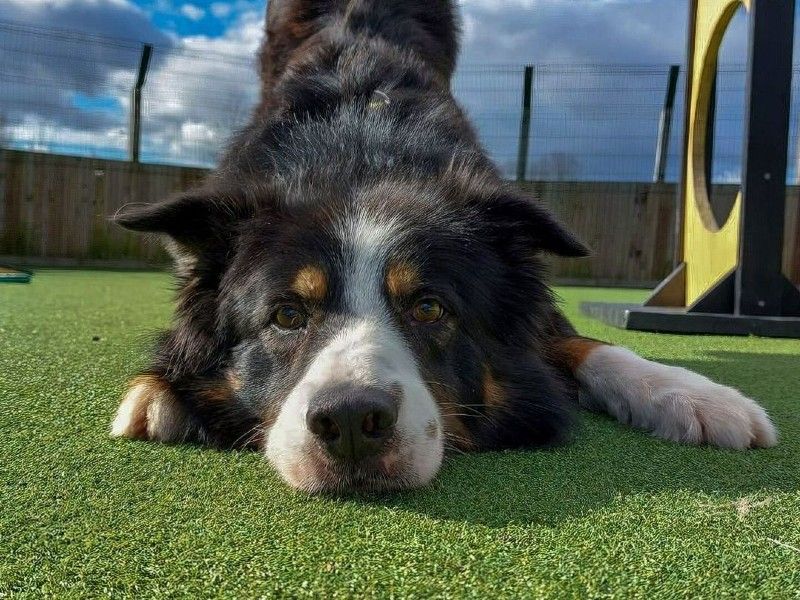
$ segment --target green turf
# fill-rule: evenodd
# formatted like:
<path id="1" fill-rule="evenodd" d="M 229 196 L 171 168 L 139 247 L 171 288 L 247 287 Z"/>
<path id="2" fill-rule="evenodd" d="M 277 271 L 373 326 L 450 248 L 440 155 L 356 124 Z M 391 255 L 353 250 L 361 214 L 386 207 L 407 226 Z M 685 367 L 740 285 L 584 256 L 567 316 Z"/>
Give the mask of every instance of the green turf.
<path id="1" fill-rule="evenodd" d="M 0 286 L 0 595 L 154 597 L 207 595 L 236 596 L 408 597 L 586 596 L 601 597 L 798 597 L 800 590 L 800 341 L 747 338 L 657 336 L 613 330 L 576 316 L 575 305 L 581 299 L 640 300 L 641 291 L 562 289 L 566 309 L 584 334 L 626 344 L 650 358 L 690 367 L 738 388 L 765 403 L 780 428 L 783 440 L 775 449 L 747 452 L 683 447 L 654 439 L 601 417 L 585 416 L 575 444 L 556 450 L 449 457 L 439 478 L 428 489 L 368 500 L 310 498 L 285 488 L 259 455 L 111 440 L 106 431 L 126 379 L 144 364 L 150 333 L 169 322 L 170 280 L 163 274 L 42 270 L 28 286 Z"/>

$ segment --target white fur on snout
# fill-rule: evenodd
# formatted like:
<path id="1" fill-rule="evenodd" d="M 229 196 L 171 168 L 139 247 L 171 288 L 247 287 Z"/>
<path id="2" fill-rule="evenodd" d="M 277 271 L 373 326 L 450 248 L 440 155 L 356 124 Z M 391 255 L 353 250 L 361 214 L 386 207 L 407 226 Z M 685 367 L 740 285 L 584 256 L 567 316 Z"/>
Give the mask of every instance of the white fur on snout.
<path id="1" fill-rule="evenodd" d="M 306 424 L 306 414 L 320 391 L 337 385 L 368 386 L 388 390 L 400 390 L 398 412 L 392 461 L 396 487 L 422 486 L 434 477 L 442 463 L 443 445 L 441 419 L 437 404 L 422 380 L 414 358 L 400 334 L 395 328 L 384 295 L 384 272 L 390 251 L 402 237 L 402 229 L 395 220 L 375 220 L 368 213 L 357 210 L 343 218 L 335 232 L 342 244 L 341 273 L 346 307 L 352 317 L 317 355 L 302 378 L 290 393 L 268 435 L 265 451 L 270 461 L 289 484 L 311 492 L 336 482 L 336 473 L 325 473 L 324 482 L 313 452 L 314 439 Z"/>
<path id="2" fill-rule="evenodd" d="M 407 486 L 422 486 L 433 478 L 441 465 L 444 443 L 440 435 L 428 436 L 433 421 L 441 431 L 439 411 L 433 398 L 421 379 L 413 359 L 399 336 L 387 325 L 374 321 L 360 321 L 344 328 L 318 355 L 302 379 L 288 397 L 270 431 L 266 446 L 266 455 L 287 482 L 302 489 L 313 489 L 317 486 L 315 468 L 309 468 L 309 452 L 315 441 L 306 424 L 306 414 L 320 391 L 341 384 L 375 387 L 386 390 L 401 389 L 396 428 L 398 461 L 403 467 L 397 476 Z"/>
<path id="3" fill-rule="evenodd" d="M 643 359 L 627 349 L 614 346 L 597 346 L 587 357 L 575 373 L 580 384 L 580 403 L 587 408 L 603 410 L 624 423 L 650 431 L 656 436 L 675 441 L 693 444 L 707 443 L 722 447 L 739 449 L 774 446 L 778 440 L 776 430 L 765 411 L 754 401 L 732 388 L 720 385 L 697 373 L 678 367 L 664 365 Z"/>

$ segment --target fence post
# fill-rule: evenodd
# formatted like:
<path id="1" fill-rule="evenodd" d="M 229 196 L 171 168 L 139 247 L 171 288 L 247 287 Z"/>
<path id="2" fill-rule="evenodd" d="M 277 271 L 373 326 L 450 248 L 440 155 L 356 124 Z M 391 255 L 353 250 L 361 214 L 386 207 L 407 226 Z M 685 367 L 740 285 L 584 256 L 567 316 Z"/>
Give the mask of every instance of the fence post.
<path id="1" fill-rule="evenodd" d="M 665 98 L 664 105 L 661 112 L 653 175 L 653 182 L 664 182 L 668 155 L 672 117 L 680 67 L 679 65 L 671 65 L 669 70 L 668 81 Z"/>
<path id="2" fill-rule="evenodd" d="M 518 148 L 517 167 L 516 178 L 519 183 L 525 181 L 526 175 L 528 156 L 530 129 L 531 106 L 534 68 L 531 64 L 524 67 L 523 103 Z"/>
<path id="3" fill-rule="evenodd" d="M 141 115 L 141 91 L 145 81 L 153 46 L 150 44 L 143 44 L 142 52 L 137 77 L 131 95 L 129 138 L 129 160 L 138 164 L 140 157 Z"/>

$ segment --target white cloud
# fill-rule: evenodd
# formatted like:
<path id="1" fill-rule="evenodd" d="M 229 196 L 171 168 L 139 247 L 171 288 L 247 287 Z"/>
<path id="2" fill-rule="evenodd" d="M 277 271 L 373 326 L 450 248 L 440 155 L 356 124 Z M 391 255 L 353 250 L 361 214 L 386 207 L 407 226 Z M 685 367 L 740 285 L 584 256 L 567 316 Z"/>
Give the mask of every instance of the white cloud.
<path id="1" fill-rule="evenodd" d="M 182 46 L 188 50 L 200 52 L 221 53 L 236 56 L 243 60 L 248 60 L 252 59 L 262 40 L 264 33 L 264 15 L 259 11 L 249 11 L 241 14 L 228 28 L 221 37 L 211 37 L 204 35 L 187 36 L 181 39 Z M 199 61 L 204 63 L 213 61 Z"/>
<path id="2" fill-rule="evenodd" d="M 205 123 L 186 121 L 181 126 L 181 137 L 188 142 L 211 142 L 215 140 L 217 136 L 216 131 Z"/>
<path id="3" fill-rule="evenodd" d="M 71 5 L 92 4 L 96 6 L 109 5 L 126 8 L 140 10 L 127 0 L 92 0 L 88 1 L 72 0 L 4 0 L 9 4 L 33 8 L 49 8 L 60 9 Z"/>
<path id="4" fill-rule="evenodd" d="M 166 35 L 155 27 L 141 8 L 129 0 L 0 0 L 0 12 L 3 20 L 38 27 L 49 27 L 86 32 L 105 36 L 163 44 L 166 39 Z"/>
<path id="5" fill-rule="evenodd" d="M 222 19 L 227 17 L 230 15 L 233 8 L 230 3 L 220 2 L 215 2 L 211 4 L 210 9 L 213 15 L 218 18 Z"/>
<path id="6" fill-rule="evenodd" d="M 96 154 L 102 151 L 106 153 L 110 151 L 123 152 L 126 147 L 128 138 L 126 130 L 117 127 L 94 131 L 62 125 L 56 121 L 42 117 L 31 115 L 22 122 L 7 126 L 5 130 L 5 135 L 14 142 L 15 147 L 38 151 L 51 150 L 55 146 L 84 148 L 88 154 Z"/>
<path id="7" fill-rule="evenodd" d="M 686 0 L 461 0 L 460 5 L 464 28 L 462 64 L 496 63 L 515 64 L 538 63 L 663 63 L 680 62 L 684 54 L 686 22 Z"/>
<path id="8" fill-rule="evenodd" d="M 198 21 L 202 19 L 205 15 L 205 10 L 195 5 L 186 3 L 182 5 L 180 11 L 182 15 L 189 19 L 193 21 Z"/>
<path id="9" fill-rule="evenodd" d="M 132 41 L 124 44 L 97 42 L 90 38 L 54 38 L 42 33 L 0 29 L 4 49 L 0 54 L 0 72 L 25 73 L 25 78 L 8 86 L 6 79 L 0 80 L 0 111 L 5 119 L 4 135 L 23 147 L 102 155 L 124 156 L 127 138 L 129 98 L 141 49 L 137 40 L 155 41 L 156 45 L 143 94 L 142 155 L 147 160 L 209 165 L 214 162 L 231 132 L 245 123 L 258 96 L 258 78 L 253 59 L 263 33 L 263 4 L 235 2 L 234 19 L 222 37 L 167 35 L 154 28 L 145 13 L 126 0 L 14 0 L 9 17 L 15 21 L 41 27 L 61 25 Z M 85 110 L 75 107 L 75 97 L 117 106 L 106 110 Z M 54 93 L 43 101 L 42 88 Z M 81 55 L 92 57 L 88 62 L 80 59 Z"/>
<path id="10" fill-rule="evenodd" d="M 460 0 L 464 35 L 461 65 L 535 63 L 545 67 L 536 71 L 536 103 L 541 114 L 535 118 L 534 133 L 542 145 L 534 143 L 531 162 L 543 151 L 604 156 L 611 162 L 623 143 L 608 141 L 609 116 L 598 108 L 586 118 L 592 101 L 624 100 L 641 109 L 646 100 L 630 96 L 637 83 L 600 77 L 590 70 L 566 75 L 558 66 L 547 72 L 547 64 L 578 63 L 680 63 L 684 47 L 686 0 L 496 0 Z M 223 36 L 165 34 L 154 27 L 146 14 L 129 0 L 0 0 L 0 6 L 10 6 L 10 19 L 37 26 L 81 29 L 118 38 L 156 42 L 156 48 L 144 92 L 143 153 L 147 160 L 212 165 L 231 131 L 245 123 L 258 97 L 259 86 L 254 57 L 263 36 L 264 0 L 237 0 L 184 4 L 162 0 L 173 16 L 189 7 L 219 18 L 232 18 Z M 13 135 L 32 147 L 67 145 L 106 146 L 124 153 L 130 88 L 141 49 L 137 41 L 121 49 L 77 41 L 68 43 L 44 38 L 20 38 L 20 51 L 11 52 L 8 38 L 3 40 L 0 71 L 25 74 L 37 83 L 13 87 L 0 80 L 0 106 Z M 486 146 L 501 163 L 507 153 L 513 169 L 519 120 L 520 69 L 474 70 L 465 73 L 455 89 L 487 139 Z M 68 102 L 76 94 L 117 98 L 117 114 L 92 114 L 77 109 Z M 639 120 L 617 136 L 641 134 L 643 126 Z M 45 103 L 40 85 L 56 91 Z M 602 164 L 597 168 L 606 174 L 619 167 Z M 599 95 L 593 99 L 585 90 L 591 88 Z M 612 90 L 614 83 L 626 86 L 624 90 Z M 27 48 L 46 49 L 38 55 Z"/>
<path id="11" fill-rule="evenodd" d="M 143 117 L 145 138 L 149 146 L 142 145 L 158 160 L 212 164 L 224 148 L 225 141 L 231 133 L 246 122 L 258 97 L 259 83 L 254 58 L 263 35 L 263 15 L 261 10 L 251 10 L 240 14 L 221 37 L 212 38 L 204 35 L 187 36 L 178 40 L 178 47 L 154 67 L 148 78 L 145 91 L 147 112 Z"/>
<path id="12" fill-rule="evenodd" d="M 714 182 L 722 184 L 729 184 L 740 183 L 741 179 L 741 169 L 725 169 L 722 173 L 714 175 Z"/>

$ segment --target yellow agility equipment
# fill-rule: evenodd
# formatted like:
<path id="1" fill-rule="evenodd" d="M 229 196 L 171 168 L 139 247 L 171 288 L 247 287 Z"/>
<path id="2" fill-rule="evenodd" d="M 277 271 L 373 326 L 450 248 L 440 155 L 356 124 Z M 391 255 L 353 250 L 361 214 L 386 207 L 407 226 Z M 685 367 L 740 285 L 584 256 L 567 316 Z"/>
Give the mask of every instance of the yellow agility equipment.
<path id="1" fill-rule="evenodd" d="M 726 222 L 717 224 L 708 195 L 710 181 L 706 181 L 706 140 L 712 93 L 717 73 L 718 52 L 726 30 L 737 9 L 744 4 L 739 0 L 703 0 L 695 4 L 694 34 L 689 46 L 692 59 L 686 77 L 690 79 L 691 94 L 688 110 L 688 129 L 685 143 L 686 155 L 685 174 L 682 185 L 683 207 L 682 260 L 685 266 L 685 306 L 690 306 L 737 266 L 741 204 L 741 192 L 737 193 L 733 207 Z"/>
<path id="2" fill-rule="evenodd" d="M 679 214 L 677 222 L 677 267 L 656 289 L 643 306 L 591 302 L 582 304 L 582 311 L 619 327 L 649 331 L 800 337 L 800 291 L 782 274 L 782 259 L 795 0 L 690 0 L 685 105 L 683 159 L 681 167 Z M 709 196 L 711 125 L 719 48 L 733 16 L 743 5 L 749 21 L 746 98 L 741 188 L 726 219 L 717 220 Z"/>

